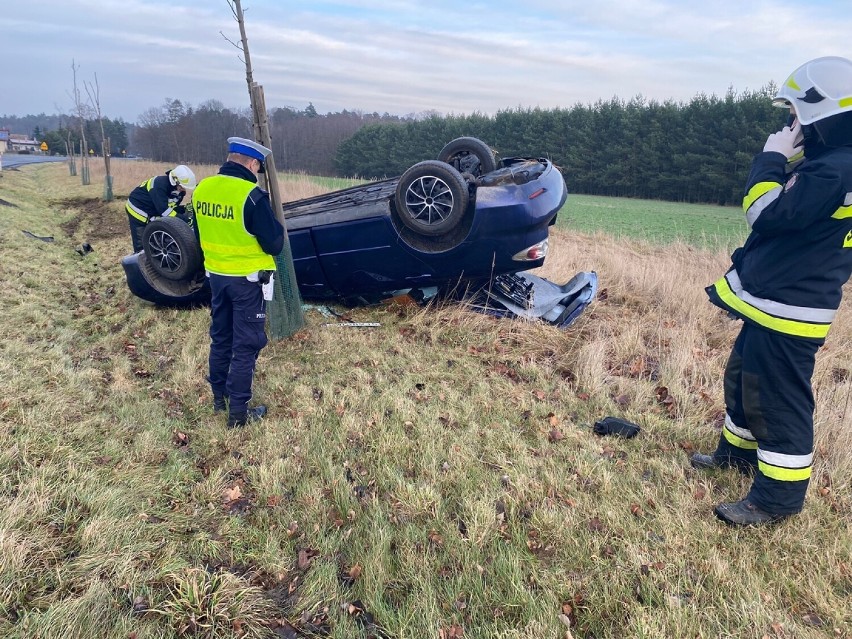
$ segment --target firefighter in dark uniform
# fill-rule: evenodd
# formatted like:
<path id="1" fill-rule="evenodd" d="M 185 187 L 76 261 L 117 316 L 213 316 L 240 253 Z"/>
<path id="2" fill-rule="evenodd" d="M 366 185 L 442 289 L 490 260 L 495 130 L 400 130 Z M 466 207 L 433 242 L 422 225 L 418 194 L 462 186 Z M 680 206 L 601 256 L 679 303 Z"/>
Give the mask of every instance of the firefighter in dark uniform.
<path id="1" fill-rule="evenodd" d="M 824 341 L 841 301 L 842 288 L 852 273 L 852 61 L 837 57 L 824 57 L 810 61 L 793 72 L 780 89 L 774 103 L 790 109 L 789 125 L 769 136 L 763 151 L 754 158 L 742 203 L 751 232 L 743 246 L 732 254 L 732 268 L 707 291 L 712 302 L 745 322 L 729 356 L 724 379 L 726 418 L 717 448 L 713 455 L 693 454 L 691 464 L 697 468 L 733 467 L 755 476 L 749 493 L 740 501 L 716 505 L 715 514 L 730 525 L 761 525 L 779 521 L 802 510 L 813 464 L 813 422 L 814 398 L 811 383 L 816 353 Z"/>
<path id="2" fill-rule="evenodd" d="M 282 251 L 285 231 L 272 210 L 267 192 L 257 186 L 257 174 L 264 171 L 264 160 L 271 150 L 247 139 L 233 137 L 228 139 L 229 153 L 217 175 L 201 180 L 193 195 L 192 201 L 206 269 L 212 289 L 209 368 L 209 379 L 214 399 L 214 411 L 228 410 L 228 428 L 241 427 L 266 415 L 266 406 L 247 407 L 252 395 L 252 382 L 257 356 L 268 341 L 265 333 L 266 301 L 270 299 L 275 268 L 274 256 Z"/>
<path id="3" fill-rule="evenodd" d="M 134 253 L 143 250 L 142 237 L 145 227 L 149 220 L 155 217 L 169 217 L 183 214 L 184 207 L 180 204 L 187 190 L 193 190 L 196 186 L 196 178 L 193 172 L 185 165 L 179 165 L 162 175 L 152 177 L 133 189 L 128 198 L 126 207 Z"/>

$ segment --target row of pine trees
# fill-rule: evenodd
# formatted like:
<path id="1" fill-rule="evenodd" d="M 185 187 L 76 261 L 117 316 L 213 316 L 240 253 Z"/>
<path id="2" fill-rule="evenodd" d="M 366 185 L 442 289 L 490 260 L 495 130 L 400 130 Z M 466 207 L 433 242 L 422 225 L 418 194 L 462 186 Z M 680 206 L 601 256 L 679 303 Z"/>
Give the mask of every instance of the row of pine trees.
<path id="1" fill-rule="evenodd" d="M 577 193 L 721 204 L 739 204 L 753 156 L 761 150 L 767 136 L 785 124 L 786 112 L 771 106 L 774 86 L 736 95 L 732 90 L 725 97 L 699 95 L 687 103 L 647 101 L 639 97 L 626 101 L 617 98 L 565 109 L 511 109 L 489 116 L 479 114 L 430 118 L 397 124 L 374 124 L 363 127 L 340 145 L 336 155 L 336 168 L 341 175 L 372 177 L 398 174 L 417 161 L 436 157 L 447 141 L 460 136 L 479 137 L 504 157 L 518 155 L 549 157 L 561 168 L 571 191 Z"/>

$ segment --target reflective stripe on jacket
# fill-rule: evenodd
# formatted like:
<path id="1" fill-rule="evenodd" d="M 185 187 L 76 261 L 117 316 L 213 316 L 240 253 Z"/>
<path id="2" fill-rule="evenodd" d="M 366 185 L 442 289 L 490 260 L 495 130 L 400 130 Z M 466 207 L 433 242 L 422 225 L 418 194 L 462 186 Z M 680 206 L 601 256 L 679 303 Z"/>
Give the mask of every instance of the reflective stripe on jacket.
<path id="1" fill-rule="evenodd" d="M 754 160 L 743 200 L 743 207 L 751 232 L 743 246 L 732 254 L 733 266 L 726 275 L 706 289 L 712 302 L 744 320 L 774 332 L 821 343 L 825 338 L 841 301 L 843 287 L 852 272 L 852 147 L 831 148 L 819 146 L 806 149 L 806 159 L 788 176 L 785 170 L 787 160 L 781 153 L 761 152 Z"/>
<path id="2" fill-rule="evenodd" d="M 274 258 L 263 251 L 255 236 L 249 233 L 245 226 L 244 209 L 255 184 L 239 178 L 220 174 L 201 180 L 193 194 L 193 205 L 204 257 L 205 270 L 222 275 L 247 275 L 262 270 L 275 270 Z"/>
<path id="3" fill-rule="evenodd" d="M 754 296 L 744 290 L 736 269 L 732 269 L 706 290 L 714 303 L 744 319 L 776 332 L 809 339 L 824 339 L 836 314 L 836 310 L 793 306 Z"/>
<path id="4" fill-rule="evenodd" d="M 150 217 L 157 216 L 165 217 L 170 216 L 175 216 L 177 212 L 175 208 L 184 197 L 184 193 L 176 186 L 172 185 L 167 175 L 159 175 L 145 181 L 131 191 L 126 204 L 126 212 L 132 217 L 144 223 L 148 221 Z"/>

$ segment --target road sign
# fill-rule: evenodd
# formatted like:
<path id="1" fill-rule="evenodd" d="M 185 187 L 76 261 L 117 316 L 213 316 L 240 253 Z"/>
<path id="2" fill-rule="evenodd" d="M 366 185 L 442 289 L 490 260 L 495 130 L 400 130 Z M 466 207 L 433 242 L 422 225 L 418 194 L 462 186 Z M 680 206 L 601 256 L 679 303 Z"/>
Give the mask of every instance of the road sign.
<path id="1" fill-rule="evenodd" d="M 40 150 L 43 151 L 47 151 L 48 149 L 48 145 L 43 141 L 40 146 Z"/>

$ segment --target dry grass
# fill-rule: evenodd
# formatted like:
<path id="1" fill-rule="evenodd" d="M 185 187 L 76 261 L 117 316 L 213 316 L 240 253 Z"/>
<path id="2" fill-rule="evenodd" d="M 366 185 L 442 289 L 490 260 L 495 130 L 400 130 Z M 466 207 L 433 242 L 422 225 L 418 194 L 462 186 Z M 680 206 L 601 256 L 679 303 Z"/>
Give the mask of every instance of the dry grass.
<path id="1" fill-rule="evenodd" d="M 113 188 L 115 196 L 120 199 L 125 199 L 132 189 L 145 180 L 153 176 L 163 174 L 174 166 L 166 163 L 140 160 L 114 159 L 111 163 L 111 174 L 113 178 Z M 326 192 L 319 181 L 303 174 L 288 174 L 280 173 L 279 178 L 282 184 L 282 198 L 285 202 L 314 196 Z M 97 196 L 103 189 L 105 169 L 102 161 L 90 160 L 90 173 L 91 183 L 89 192 Z M 192 165 L 191 168 L 199 181 L 218 172 L 219 165 Z M 101 188 L 94 188 L 99 184 Z"/>
<path id="2" fill-rule="evenodd" d="M 218 637 L 327 635 L 333 637 L 564 637 L 598 637 L 729 637 L 807 639 L 850 636 L 852 624 L 852 463 L 850 459 L 850 308 L 844 308 L 816 365 L 817 460 L 805 511 L 790 522 L 769 530 L 729 530 L 712 518 L 712 505 L 744 495 L 749 482 L 730 472 L 697 473 L 688 467 L 688 452 L 715 446 L 722 406 L 721 374 L 738 327 L 709 306 L 702 288 L 725 270 L 727 256 L 678 245 L 661 248 L 612 238 L 555 232 L 545 275 L 565 281 L 577 270 L 597 270 L 603 294 L 570 330 L 490 318 L 454 306 L 365 308 L 347 311 L 356 320 L 381 322 L 379 329 L 323 328 L 328 319 L 310 311 L 306 329 L 263 350 L 255 390 L 272 411 L 262 425 L 231 433 L 212 412 L 205 378 L 207 312 L 156 309 L 129 295 L 119 261 L 129 247 L 122 200 L 103 205 L 94 162 L 92 186 L 83 187 L 60 165 L 2 173 L 0 219 L 0 307 L 3 395 L 0 399 L 0 637 Z M 640 437 L 630 440 L 596 438 L 590 424 L 606 414 L 622 415 L 642 425 Z M 137 163 L 115 182 L 118 195 L 164 168 Z M 96 250 L 83 258 L 72 249 L 85 240 Z M 56 237 L 50 244 L 29 238 L 22 231 Z M 660 403 L 663 386 L 674 401 Z"/>

